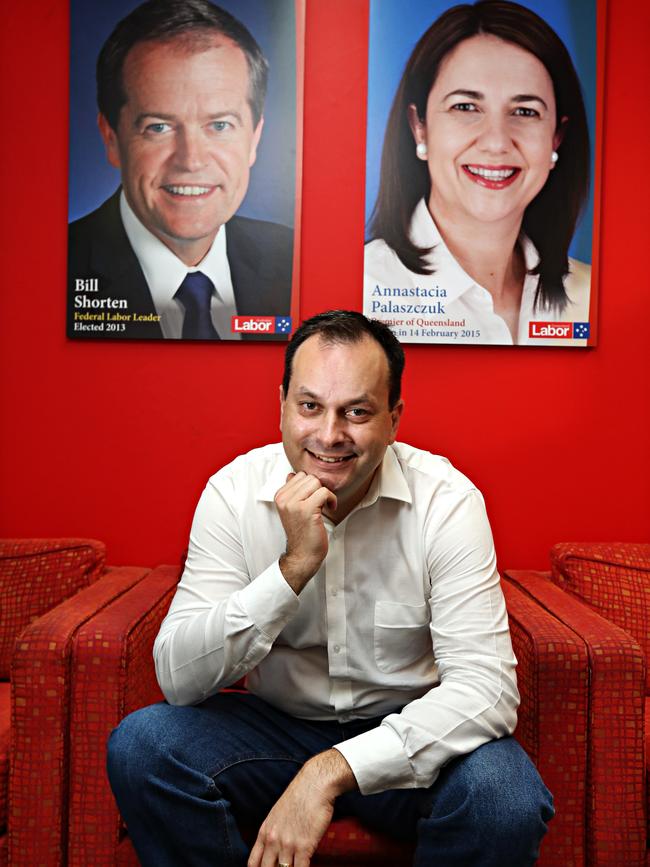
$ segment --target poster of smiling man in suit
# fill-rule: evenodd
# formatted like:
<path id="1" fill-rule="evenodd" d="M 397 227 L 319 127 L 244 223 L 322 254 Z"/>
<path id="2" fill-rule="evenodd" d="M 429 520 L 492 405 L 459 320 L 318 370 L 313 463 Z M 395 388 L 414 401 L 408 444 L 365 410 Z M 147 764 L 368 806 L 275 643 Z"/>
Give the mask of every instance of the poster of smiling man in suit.
<path id="1" fill-rule="evenodd" d="M 217 340 L 286 339 L 291 332 L 291 307 L 297 296 L 296 183 L 298 129 L 296 35 L 300 29 L 293 0 L 227 0 L 220 7 L 207 0 L 149 0 L 136 6 L 131 0 L 109 5 L 87 0 L 72 4 L 72 32 L 69 261 L 68 268 L 68 336 L 72 338 Z M 96 108 L 89 82 L 96 57 Z M 90 115 L 95 115 L 100 137 L 88 129 Z"/>

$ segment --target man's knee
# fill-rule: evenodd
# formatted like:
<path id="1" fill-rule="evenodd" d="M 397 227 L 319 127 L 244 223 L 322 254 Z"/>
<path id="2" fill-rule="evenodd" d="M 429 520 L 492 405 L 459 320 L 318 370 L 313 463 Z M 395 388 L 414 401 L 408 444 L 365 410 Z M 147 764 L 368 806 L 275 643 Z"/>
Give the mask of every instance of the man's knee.
<path id="1" fill-rule="evenodd" d="M 524 751 L 514 739 L 506 738 L 488 743 L 448 767 L 441 776 L 438 796 L 434 798 L 432 817 L 456 814 L 457 818 L 470 822 L 475 834 L 485 834 L 492 844 L 499 838 L 511 842 L 518 837 L 522 840 L 541 839 L 546 830 L 546 824 L 553 816 L 552 797 L 544 785 L 536 769 Z"/>
<path id="2" fill-rule="evenodd" d="M 109 779 L 114 791 L 140 786 L 149 775 L 158 773 L 165 761 L 168 721 L 170 706 L 163 704 L 156 704 L 136 711 L 123 719 L 110 735 L 107 750 L 107 767 Z"/>

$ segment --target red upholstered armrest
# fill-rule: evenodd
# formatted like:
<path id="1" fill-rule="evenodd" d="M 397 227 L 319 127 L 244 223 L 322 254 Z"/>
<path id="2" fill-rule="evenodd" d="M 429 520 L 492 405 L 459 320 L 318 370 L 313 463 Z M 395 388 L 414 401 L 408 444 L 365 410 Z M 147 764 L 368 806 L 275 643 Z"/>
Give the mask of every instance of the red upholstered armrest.
<path id="1" fill-rule="evenodd" d="M 27 625 L 96 580 L 104 570 L 106 554 L 105 545 L 100 541 L 74 538 L 53 539 L 0 539 L 0 679 L 8 679 L 15 640 Z"/>
<path id="2" fill-rule="evenodd" d="M 180 574 L 179 566 L 159 566 L 142 581 L 84 625 L 75 639 L 72 726 L 74 736 L 71 760 L 69 864 L 81 867 L 115 864 L 115 852 L 121 831 L 121 823 L 106 775 L 106 742 L 111 731 L 127 713 L 162 699 L 156 680 L 152 654 L 153 642 L 171 602 Z"/>
<path id="3" fill-rule="evenodd" d="M 598 613 L 629 633 L 643 650 L 646 660 L 650 659 L 650 544 L 630 543 L 557 543 L 551 550 L 552 580 L 568 592 L 585 602 Z M 650 695 L 650 680 L 646 679 L 646 692 Z"/>
<path id="4" fill-rule="evenodd" d="M 646 834 L 644 810 L 644 716 L 645 662 L 640 646 L 627 633 L 551 582 L 547 573 L 518 571 L 507 571 L 504 584 L 514 586 L 571 630 L 584 645 L 589 665 L 587 733 L 586 820 L 585 825 L 588 864 L 594 867 L 640 867 L 646 863 Z"/>
<path id="5" fill-rule="evenodd" d="M 526 593 L 506 579 L 503 583 L 514 650 L 518 661 L 517 675 L 521 701 L 515 735 L 537 766 L 544 781 L 554 795 L 556 815 L 543 842 L 539 863 L 540 867 L 563 867 L 570 864 L 577 867 L 585 864 L 585 844 L 584 835 L 586 760 L 586 733 L 588 709 L 588 661 L 584 642 Z"/>
<path id="6" fill-rule="evenodd" d="M 9 862 L 13 865 L 62 864 L 65 860 L 65 843 L 67 823 L 66 802 L 70 729 L 70 664 L 73 639 L 78 629 L 91 617 L 143 578 L 149 570 L 137 567 L 122 567 L 108 570 L 101 578 L 30 624 L 17 640 L 11 668 L 12 708 L 12 738 L 9 795 Z"/>

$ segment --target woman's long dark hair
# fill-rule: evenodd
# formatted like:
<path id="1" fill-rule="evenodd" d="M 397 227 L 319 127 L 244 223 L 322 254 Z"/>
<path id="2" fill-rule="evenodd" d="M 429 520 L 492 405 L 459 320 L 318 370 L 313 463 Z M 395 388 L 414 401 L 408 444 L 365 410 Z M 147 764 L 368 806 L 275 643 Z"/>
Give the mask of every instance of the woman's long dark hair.
<path id="1" fill-rule="evenodd" d="M 568 248 L 588 192 L 590 151 L 588 130 L 580 83 L 566 47 L 548 24 L 533 12 L 515 3 L 498 0 L 481 0 L 473 5 L 466 4 L 453 7 L 441 15 L 419 40 L 408 61 L 393 102 L 386 129 L 382 154 L 379 191 L 370 222 L 370 239 L 384 239 L 408 269 L 419 274 L 431 273 L 425 258 L 432 248 L 419 248 L 411 242 L 409 233 L 412 214 L 420 199 L 430 197 L 430 180 L 427 163 L 416 156 L 414 139 L 408 122 L 408 106 L 414 104 L 420 117 L 425 118 L 427 100 L 442 61 L 460 42 L 481 34 L 489 34 L 521 47 L 539 59 L 548 72 L 553 84 L 557 108 L 556 129 L 563 117 L 568 117 L 559 151 L 560 158 L 541 191 L 527 207 L 523 219 L 523 230 L 537 248 L 540 260 L 535 272 L 539 277 L 535 303 L 543 308 L 563 310 L 567 303 L 563 280 L 568 272 Z"/>

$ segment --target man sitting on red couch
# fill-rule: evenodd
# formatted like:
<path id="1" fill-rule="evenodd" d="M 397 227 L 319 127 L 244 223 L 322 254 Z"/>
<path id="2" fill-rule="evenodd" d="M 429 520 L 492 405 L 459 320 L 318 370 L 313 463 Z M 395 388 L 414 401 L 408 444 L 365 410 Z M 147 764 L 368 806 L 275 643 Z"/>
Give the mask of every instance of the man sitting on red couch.
<path id="1" fill-rule="evenodd" d="M 552 811 L 551 798 L 527 756 L 512 737 L 518 701 L 514 660 L 491 534 L 482 497 L 475 487 L 445 459 L 394 441 L 404 405 L 400 397 L 404 352 L 390 329 L 355 312 L 332 311 L 305 321 L 287 346 L 281 396 L 282 444 L 266 446 L 239 457 L 210 479 L 196 510 L 185 571 L 154 648 L 159 683 L 168 701 L 131 714 L 113 733 L 109 747 L 109 779 L 143 865 L 307 866 L 335 812 L 355 816 L 369 826 L 417 843 L 415 865 L 528 865 L 534 863 Z M 244 842 L 241 828 L 260 827 L 252 852 Z M 245 675 L 248 693 L 219 692 Z"/>

